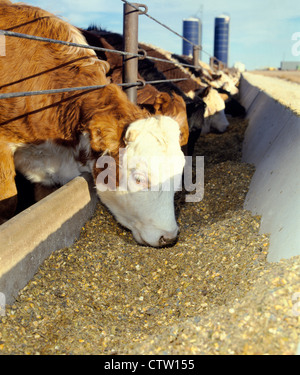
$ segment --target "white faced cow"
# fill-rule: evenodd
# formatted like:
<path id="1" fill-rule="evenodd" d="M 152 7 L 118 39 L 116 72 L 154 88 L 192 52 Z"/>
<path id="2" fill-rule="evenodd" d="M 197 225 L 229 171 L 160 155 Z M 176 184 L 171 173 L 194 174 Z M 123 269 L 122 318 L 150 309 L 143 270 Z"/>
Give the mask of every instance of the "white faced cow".
<path id="1" fill-rule="evenodd" d="M 226 130 L 229 124 L 225 114 L 225 102 L 217 91 L 209 86 L 205 90 L 204 95 L 202 92 L 203 101 L 205 102 L 206 106 L 204 114 L 204 125 L 201 131 L 201 134 L 207 134 L 213 129 L 217 130 L 222 133 Z"/>
<path id="2" fill-rule="evenodd" d="M 58 94 L 33 96 L 0 100 L 0 224 L 12 216 L 16 206 L 17 194 L 14 176 L 17 168 L 32 182 L 48 188 L 65 183 L 85 171 L 92 173 L 101 198 L 115 216 L 119 222 L 131 230 L 138 243 L 154 246 L 161 246 L 175 242 L 178 230 L 175 218 L 173 197 L 176 186 L 173 180 L 183 172 L 184 158 L 180 146 L 183 128 L 188 132 L 185 106 L 181 112 L 182 102 L 175 112 L 171 107 L 170 117 L 161 115 L 151 116 L 148 112 L 130 102 L 120 87 L 109 83 L 106 77 L 109 66 L 107 62 L 99 60 L 92 50 L 47 43 L 40 43 L 24 39 L 6 37 L 6 56 L 0 58 L 0 83 L 3 93 L 98 85 L 107 85 L 102 89 Z M 85 43 L 83 36 L 72 26 L 40 8 L 0 1 L 0 29 L 7 29 L 21 33 L 78 43 Z M 115 161 L 115 188 L 104 191 L 101 187 L 101 177 L 105 170 L 102 159 L 108 156 Z M 145 189 L 151 184 L 152 189 Z M 165 189 L 166 184 L 171 188 Z"/>
<path id="3" fill-rule="evenodd" d="M 204 121 L 203 125 L 201 129 L 201 134 L 206 134 L 213 130 L 217 130 L 222 133 L 226 130 L 229 124 L 225 114 L 225 103 L 223 99 L 216 89 L 212 88 L 210 85 L 204 88 L 188 94 L 191 98 L 195 98 L 197 96 L 201 97 L 206 106 L 204 113 Z"/>
<path id="4" fill-rule="evenodd" d="M 144 120 L 138 120 L 130 125 L 125 136 L 126 147 L 120 155 L 119 174 L 119 185 L 112 189 L 104 183 L 103 177 L 99 173 L 97 181 L 97 185 L 100 198 L 110 209 L 120 223 L 131 230 L 137 242 L 154 246 L 162 246 L 174 242 L 177 236 L 178 228 L 174 213 L 174 192 L 180 187 L 182 171 L 185 163 L 185 159 L 178 141 L 180 134 L 177 122 L 170 118 L 158 116 Z M 100 164 L 114 162 L 109 159 L 99 160 Z"/>

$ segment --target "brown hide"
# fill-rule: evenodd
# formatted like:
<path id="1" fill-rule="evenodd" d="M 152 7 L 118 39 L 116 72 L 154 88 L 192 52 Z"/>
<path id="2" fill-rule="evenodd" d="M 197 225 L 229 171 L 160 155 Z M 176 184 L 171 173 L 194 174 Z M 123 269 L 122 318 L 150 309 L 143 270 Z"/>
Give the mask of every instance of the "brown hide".
<path id="1" fill-rule="evenodd" d="M 106 87 L 101 89 L 68 93 L 32 96 L 0 100 L 0 223 L 6 220 L 12 215 L 16 205 L 15 171 L 13 154 L 16 148 L 28 144 L 40 144 L 48 140 L 69 147 L 76 147 L 81 133 L 86 131 L 90 136 L 91 154 L 87 156 L 94 161 L 104 152 L 108 153 L 118 161 L 119 148 L 124 147 L 123 137 L 128 126 L 136 120 L 150 116 L 149 112 L 130 102 L 121 88 L 114 84 L 110 84 Z M 82 86 L 103 85 L 110 83 L 106 75 L 110 68 L 108 62 L 99 60 L 93 50 L 40 42 L 6 36 L 6 56 L 0 56 L 0 93 L 32 91 Z M 0 29 L 82 44 L 87 42 L 77 29 L 50 13 L 39 8 L 16 3 L 11 4 L 1 1 L 0 6 Z M 171 108 L 164 110 L 165 114 L 170 110 L 176 119 L 182 110 L 182 103 L 178 103 L 180 111 Z M 94 167 L 94 177 L 100 171 Z"/>
<path id="2" fill-rule="evenodd" d="M 171 97 L 168 93 L 162 93 L 153 86 L 147 83 L 143 88 L 139 88 L 137 92 L 137 104 L 146 108 L 152 113 L 159 115 L 166 115 L 171 117 L 179 123 L 181 131 L 181 146 L 185 145 L 188 140 L 189 132 L 186 111 L 186 106 L 184 100 L 178 95 L 174 93 Z M 106 59 L 110 65 L 109 75 L 113 83 L 122 83 L 122 56 L 113 52 L 105 51 Z M 84 35 L 90 38 L 91 42 L 96 44 L 96 46 L 102 47 L 108 49 L 114 50 L 114 48 L 104 37 L 95 35 L 87 31 L 83 31 Z M 142 79 L 142 78 L 138 73 L 138 79 Z"/>
<path id="3" fill-rule="evenodd" d="M 170 79 L 187 78 L 186 80 L 175 82 L 175 85 L 179 88 L 185 93 L 189 93 L 190 91 L 194 91 L 202 87 L 197 82 L 192 79 L 190 74 L 187 71 L 186 73 L 177 66 L 166 62 L 158 61 L 153 61 L 157 69 L 165 75 L 166 79 Z M 153 57 L 159 58 L 164 60 L 168 60 L 168 58 L 157 50 L 149 46 L 139 43 L 139 47 L 145 50 L 148 56 Z"/>
<path id="4" fill-rule="evenodd" d="M 129 101 L 121 89 L 117 86 L 112 84 L 103 89 L 59 94 L 43 95 L 6 99 L 0 101 L 0 218 L 2 222 L 10 216 L 15 207 L 16 189 L 14 178 L 15 174 L 13 154 L 15 148 L 23 144 L 39 144 L 48 140 L 73 147 L 78 143 L 80 134 L 84 131 L 89 132 L 92 149 L 92 158 L 97 158 L 102 151 L 111 151 L 114 156 L 121 142 L 122 135 L 129 124 L 138 119 L 149 116 L 149 114 Z M 0 92 L 3 93 L 51 89 L 92 85 L 104 85 L 108 83 L 106 76 L 109 67 L 107 61 L 100 61 L 92 50 L 34 41 L 12 37 L 6 37 L 6 56 L 0 57 Z M 8 30 L 60 40 L 81 43 L 86 42 L 78 30 L 55 16 L 41 9 L 21 4 L 7 5 L 0 5 L 0 29 Z"/>

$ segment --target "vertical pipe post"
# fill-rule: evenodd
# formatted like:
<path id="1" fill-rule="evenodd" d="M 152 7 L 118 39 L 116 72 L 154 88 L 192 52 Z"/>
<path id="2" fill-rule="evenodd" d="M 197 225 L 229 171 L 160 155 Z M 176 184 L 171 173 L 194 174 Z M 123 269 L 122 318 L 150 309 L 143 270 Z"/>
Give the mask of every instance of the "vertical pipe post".
<path id="1" fill-rule="evenodd" d="M 127 3 L 124 3 L 124 10 L 123 29 L 124 51 L 127 52 L 137 54 L 138 52 L 138 21 L 139 11 Z M 123 56 L 123 83 L 137 82 L 138 62 L 138 58 L 130 56 Z M 130 101 L 136 104 L 137 100 L 137 89 L 136 85 L 131 87 L 127 87 L 124 89 Z M 132 4 L 138 7 L 139 4 L 134 3 Z"/>
<path id="2" fill-rule="evenodd" d="M 193 65 L 198 67 L 200 66 L 199 63 L 199 56 L 201 47 L 198 45 L 194 45 L 193 48 Z"/>

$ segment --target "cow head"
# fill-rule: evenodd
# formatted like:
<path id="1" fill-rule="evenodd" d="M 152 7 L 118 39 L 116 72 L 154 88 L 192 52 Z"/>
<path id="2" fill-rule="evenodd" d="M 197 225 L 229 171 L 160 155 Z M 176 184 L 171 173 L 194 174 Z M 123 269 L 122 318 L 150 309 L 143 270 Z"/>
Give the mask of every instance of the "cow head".
<path id="1" fill-rule="evenodd" d="M 210 85 L 213 87 L 218 88 L 222 88 L 222 89 L 227 91 L 231 95 L 237 95 L 239 92 L 238 87 L 237 89 L 236 84 L 238 84 L 238 80 L 233 78 L 221 71 L 219 71 L 218 74 L 214 80 L 210 82 Z"/>
<path id="2" fill-rule="evenodd" d="M 156 116 L 138 120 L 129 125 L 123 138 L 125 147 L 119 149 L 118 158 L 110 158 L 109 154 L 100 156 L 96 165 L 96 184 L 98 193 L 101 200 L 109 209 L 118 221 L 124 226 L 131 230 L 135 239 L 138 243 L 156 247 L 163 246 L 173 243 L 177 239 L 178 229 L 175 217 L 174 202 L 174 193 L 180 187 L 182 174 L 185 161 L 180 145 L 180 128 L 178 122 L 167 116 Z M 104 164 L 108 165 L 107 169 L 103 170 Z M 116 175 L 116 182 L 112 181 Z"/>
<path id="3" fill-rule="evenodd" d="M 218 130 L 220 132 L 224 132 L 227 128 L 229 124 L 225 114 L 225 102 L 217 91 L 208 85 L 200 94 L 206 104 L 204 116 L 204 125 L 202 129 L 202 134 L 206 134 L 212 129 Z"/>

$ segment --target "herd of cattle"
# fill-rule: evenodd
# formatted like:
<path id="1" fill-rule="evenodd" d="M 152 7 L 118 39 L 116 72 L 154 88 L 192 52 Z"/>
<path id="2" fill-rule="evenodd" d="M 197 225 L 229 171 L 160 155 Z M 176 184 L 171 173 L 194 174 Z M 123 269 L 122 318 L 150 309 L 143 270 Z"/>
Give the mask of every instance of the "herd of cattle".
<path id="1" fill-rule="evenodd" d="M 188 78 L 176 83 L 169 82 L 153 85 L 147 84 L 138 91 L 137 105 L 130 102 L 125 94 L 117 84 L 122 82 L 122 55 L 107 51 L 94 52 L 94 50 L 10 37 L 6 37 L 5 56 L 0 56 L 0 93 L 20 92 L 83 86 L 106 85 L 102 89 L 22 97 L 0 100 L 0 225 L 14 215 L 17 205 L 16 170 L 34 185 L 36 201 L 85 171 L 93 175 L 99 197 L 121 224 L 131 230 L 138 243 L 157 247 L 169 245 L 176 241 L 178 230 L 174 210 L 174 194 L 185 163 L 185 155 L 192 155 L 196 140 L 200 135 L 215 130 L 223 133 L 228 125 L 226 115 L 239 116 L 244 115 L 244 110 L 235 99 L 239 77 L 238 72 L 212 71 L 209 66 L 202 63 L 200 69 L 184 68 L 178 62 L 192 63 L 189 58 L 170 54 L 152 46 L 141 43 L 139 47 L 146 51 L 147 55 L 173 61 L 175 64 L 154 61 L 147 58 L 139 60 L 138 69 L 139 78 L 145 81 L 175 78 Z M 100 30 L 80 30 L 50 13 L 39 8 L 5 0 L 0 0 L 0 29 L 82 44 L 87 44 L 122 51 L 123 40 L 121 35 Z M 114 188 L 109 187 L 114 179 Z"/>

